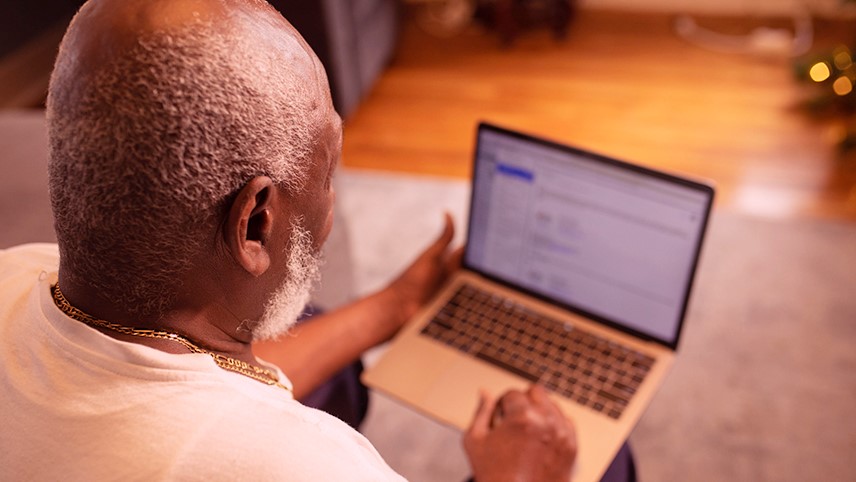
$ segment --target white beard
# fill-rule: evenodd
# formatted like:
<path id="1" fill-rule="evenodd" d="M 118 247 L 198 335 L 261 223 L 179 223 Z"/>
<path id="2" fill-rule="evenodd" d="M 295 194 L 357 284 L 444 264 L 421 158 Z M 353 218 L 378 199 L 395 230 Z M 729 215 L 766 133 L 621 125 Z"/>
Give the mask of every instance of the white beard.
<path id="1" fill-rule="evenodd" d="M 293 224 L 289 243 L 291 250 L 288 257 L 287 278 L 266 303 L 262 317 L 258 322 L 253 324 L 251 331 L 254 341 L 272 340 L 288 332 L 297 320 L 310 300 L 312 290 L 320 277 L 321 254 L 313 251 L 312 244 L 312 235 L 298 224 Z"/>

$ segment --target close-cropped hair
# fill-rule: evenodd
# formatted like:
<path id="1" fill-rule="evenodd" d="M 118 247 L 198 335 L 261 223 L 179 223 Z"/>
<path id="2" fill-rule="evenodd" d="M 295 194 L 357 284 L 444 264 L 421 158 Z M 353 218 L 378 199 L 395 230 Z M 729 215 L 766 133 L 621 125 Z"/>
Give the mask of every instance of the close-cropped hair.
<path id="1" fill-rule="evenodd" d="M 99 290 L 103 297 L 121 301 L 128 310 L 141 315 L 161 316 L 173 300 L 181 277 L 200 250 L 212 249 L 218 222 L 232 196 L 253 176 L 266 175 L 291 192 L 303 188 L 320 126 L 310 115 L 318 95 L 275 49 L 259 47 L 252 39 L 220 33 L 211 24 L 201 23 L 140 35 L 131 47 L 84 72 L 77 53 L 63 41 L 51 80 L 47 105 L 50 152 L 49 170 L 51 199 L 64 276 Z M 66 38 L 76 29 L 73 21 Z"/>

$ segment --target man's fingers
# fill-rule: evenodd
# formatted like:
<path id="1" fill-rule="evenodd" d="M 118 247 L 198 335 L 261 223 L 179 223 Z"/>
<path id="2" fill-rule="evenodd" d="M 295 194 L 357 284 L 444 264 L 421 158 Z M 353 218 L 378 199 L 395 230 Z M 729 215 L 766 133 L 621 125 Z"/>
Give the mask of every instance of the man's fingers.
<path id="1" fill-rule="evenodd" d="M 527 390 L 527 394 L 534 406 L 538 407 L 545 415 L 551 415 L 555 418 L 565 419 L 564 415 L 561 410 L 555 402 L 551 400 L 546 389 L 540 385 L 534 384 Z"/>
<path id="2" fill-rule="evenodd" d="M 527 394 L 533 405 L 537 407 L 546 421 L 550 423 L 555 431 L 556 436 L 567 440 L 575 454 L 576 448 L 576 433 L 573 421 L 566 417 L 559 407 L 550 397 L 546 389 L 540 385 L 534 384 L 527 390 Z"/>
<path id="3" fill-rule="evenodd" d="M 560 410 L 553 400 L 551 400 L 547 391 L 543 386 L 534 383 L 527 392 L 528 397 L 532 401 L 533 405 L 549 412 L 555 413 L 560 412 Z"/>
<path id="4" fill-rule="evenodd" d="M 527 393 L 531 400 L 536 403 L 543 403 L 549 401 L 546 390 L 543 386 L 536 384 L 532 384 L 527 391 Z"/>
<path id="5" fill-rule="evenodd" d="M 521 413 L 525 412 L 530 405 L 527 394 L 524 393 L 517 390 L 510 390 L 501 397 L 498 403 L 499 403 L 504 417 L 509 418 L 520 415 Z"/>
<path id="6" fill-rule="evenodd" d="M 485 435 L 490 430 L 491 420 L 493 413 L 496 408 L 497 401 L 490 393 L 483 389 L 479 393 L 480 397 L 479 404 L 473 419 L 467 431 L 468 435 L 478 437 Z"/>

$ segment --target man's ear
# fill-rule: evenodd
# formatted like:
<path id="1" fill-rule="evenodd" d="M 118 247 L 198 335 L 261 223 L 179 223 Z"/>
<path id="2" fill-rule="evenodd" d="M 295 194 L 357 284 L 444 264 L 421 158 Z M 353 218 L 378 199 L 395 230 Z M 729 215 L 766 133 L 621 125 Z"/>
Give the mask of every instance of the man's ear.
<path id="1" fill-rule="evenodd" d="M 223 231 L 224 240 L 229 251 L 235 261 L 248 272 L 254 276 L 259 276 L 266 272 L 271 262 L 269 250 L 271 237 L 273 233 L 274 215 L 273 207 L 277 192 L 276 186 L 268 176 L 259 176 L 250 180 L 238 193 L 231 205 Z"/>

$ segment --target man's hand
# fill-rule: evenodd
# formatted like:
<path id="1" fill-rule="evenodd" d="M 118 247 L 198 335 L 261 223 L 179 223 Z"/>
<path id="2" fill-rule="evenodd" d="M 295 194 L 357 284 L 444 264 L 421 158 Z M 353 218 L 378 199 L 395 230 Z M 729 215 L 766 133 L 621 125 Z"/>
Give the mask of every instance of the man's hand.
<path id="1" fill-rule="evenodd" d="M 464 446 L 471 464 L 476 482 L 517 481 L 569 482 L 577 450 L 575 428 L 549 398 L 544 388 L 534 385 L 525 392 L 514 390 L 508 392 L 497 401 L 485 392 L 481 393 L 481 400 L 473 421 L 464 438 Z"/>
<path id="2" fill-rule="evenodd" d="M 415 315 L 422 306 L 432 298 L 452 273 L 460 267 L 463 251 L 462 247 L 450 252 L 449 246 L 454 236 L 454 226 L 451 216 L 446 212 L 444 229 L 438 238 L 397 278 L 390 284 L 386 290 L 392 297 L 397 313 L 397 326 L 393 327 L 394 331 L 389 335 L 391 336 L 405 323 Z"/>

